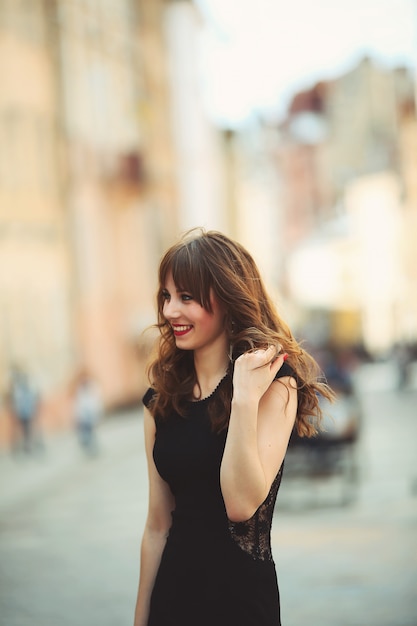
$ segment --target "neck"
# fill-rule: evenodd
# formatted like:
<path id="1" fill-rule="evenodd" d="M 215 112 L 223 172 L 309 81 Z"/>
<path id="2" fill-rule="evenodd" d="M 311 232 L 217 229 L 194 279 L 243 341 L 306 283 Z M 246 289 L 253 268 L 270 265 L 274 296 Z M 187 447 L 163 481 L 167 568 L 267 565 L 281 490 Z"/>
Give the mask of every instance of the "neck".
<path id="1" fill-rule="evenodd" d="M 229 361 L 226 351 L 219 351 L 214 354 L 202 354 L 198 352 L 194 352 L 194 364 L 198 382 L 202 396 L 209 395 L 225 375 L 228 369 Z"/>

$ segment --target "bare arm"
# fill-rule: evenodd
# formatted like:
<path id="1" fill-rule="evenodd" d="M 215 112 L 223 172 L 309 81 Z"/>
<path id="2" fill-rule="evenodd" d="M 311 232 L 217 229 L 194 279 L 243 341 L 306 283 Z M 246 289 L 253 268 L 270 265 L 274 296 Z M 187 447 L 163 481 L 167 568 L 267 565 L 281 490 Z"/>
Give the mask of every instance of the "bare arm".
<path id="1" fill-rule="evenodd" d="M 171 525 L 171 513 L 175 507 L 174 498 L 166 482 L 161 478 L 156 469 L 152 455 L 155 436 L 155 422 L 149 411 L 145 409 L 144 421 L 146 454 L 147 458 L 149 481 L 149 503 L 148 514 L 142 538 L 139 585 L 135 613 L 134 626 L 146 626 L 148 622 L 149 607 L 150 599 L 156 575 L 166 540 L 167 534 Z"/>
<path id="2" fill-rule="evenodd" d="M 250 518 L 265 499 L 284 458 L 295 419 L 297 407 L 297 395 L 295 381 L 288 377 L 272 382 L 283 363 L 283 356 L 279 356 L 274 363 L 270 362 L 274 349 L 269 352 L 261 350 L 243 355 L 235 362 L 234 392 L 228 433 L 220 473 L 221 487 L 228 517 L 234 521 L 243 521 Z"/>

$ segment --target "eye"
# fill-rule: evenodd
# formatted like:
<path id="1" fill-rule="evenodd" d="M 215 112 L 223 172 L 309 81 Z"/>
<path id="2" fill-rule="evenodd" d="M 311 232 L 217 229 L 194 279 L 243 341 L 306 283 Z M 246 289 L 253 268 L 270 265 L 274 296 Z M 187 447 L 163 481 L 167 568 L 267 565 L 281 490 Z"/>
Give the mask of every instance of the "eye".
<path id="1" fill-rule="evenodd" d="M 170 295 L 168 291 L 164 289 L 161 292 L 161 299 L 165 301 L 170 299 Z"/>
<path id="2" fill-rule="evenodd" d="M 193 296 L 187 293 L 182 293 L 181 295 L 181 299 L 186 302 L 187 301 L 193 300 Z"/>

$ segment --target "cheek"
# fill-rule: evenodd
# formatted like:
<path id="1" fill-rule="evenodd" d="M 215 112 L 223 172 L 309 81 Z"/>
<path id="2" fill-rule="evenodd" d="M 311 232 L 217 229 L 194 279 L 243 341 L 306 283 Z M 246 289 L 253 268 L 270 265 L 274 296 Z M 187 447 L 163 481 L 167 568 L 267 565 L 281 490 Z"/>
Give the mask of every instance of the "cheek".
<path id="1" fill-rule="evenodd" d="M 201 308 L 200 310 L 196 310 L 194 315 L 194 319 L 198 324 L 201 329 L 206 330 L 211 329 L 212 325 L 213 316 L 208 313 L 208 312 Z"/>
<path id="2" fill-rule="evenodd" d="M 224 327 L 223 321 L 223 317 L 217 313 L 212 314 L 205 312 L 204 317 L 203 315 L 200 324 L 201 328 L 208 332 L 218 331 L 223 329 Z"/>

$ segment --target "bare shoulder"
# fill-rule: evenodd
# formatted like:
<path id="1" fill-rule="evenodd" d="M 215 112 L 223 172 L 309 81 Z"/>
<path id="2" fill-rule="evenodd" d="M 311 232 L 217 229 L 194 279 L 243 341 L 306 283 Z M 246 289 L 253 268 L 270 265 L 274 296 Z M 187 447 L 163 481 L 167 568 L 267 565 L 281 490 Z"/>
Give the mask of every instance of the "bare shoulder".
<path id="1" fill-rule="evenodd" d="M 269 388 L 262 398 L 261 404 L 273 408 L 281 408 L 292 405 L 297 402 L 297 383 L 294 377 L 290 376 L 286 376 L 276 379 L 272 382 Z"/>
<path id="2" fill-rule="evenodd" d="M 290 436 L 293 429 L 297 413 L 297 387 L 295 379 L 289 376 L 285 376 L 274 380 L 260 402 L 258 413 L 258 448 L 269 487 L 278 472 L 285 456 Z"/>
<path id="3" fill-rule="evenodd" d="M 258 412 L 258 425 L 261 432 L 268 433 L 274 436 L 289 438 L 290 434 L 295 422 L 298 404 L 297 397 L 297 385 L 295 379 L 289 376 L 286 376 L 273 381 L 261 400 Z"/>

